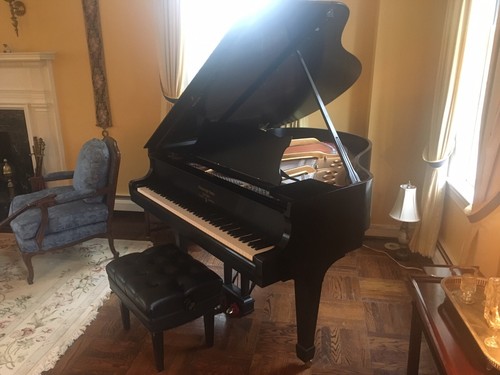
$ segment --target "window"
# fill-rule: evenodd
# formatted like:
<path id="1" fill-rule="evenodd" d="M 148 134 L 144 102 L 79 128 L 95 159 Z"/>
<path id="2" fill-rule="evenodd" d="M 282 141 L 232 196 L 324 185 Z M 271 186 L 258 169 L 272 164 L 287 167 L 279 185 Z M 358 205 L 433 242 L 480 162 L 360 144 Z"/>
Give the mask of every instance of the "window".
<path id="1" fill-rule="evenodd" d="M 455 140 L 455 150 L 452 156 L 448 173 L 448 182 L 470 203 L 473 198 L 477 164 L 478 146 L 486 85 L 488 78 L 489 65 L 491 57 L 493 38 L 495 29 L 497 9 L 500 0 L 474 0 L 471 4 L 467 28 L 464 53 L 460 74 L 457 95 L 453 113 L 453 128 L 456 133 Z"/>
<path id="2" fill-rule="evenodd" d="M 184 39 L 184 54 L 185 74 L 183 78 L 185 88 L 203 65 L 208 57 L 218 44 L 225 34 L 238 19 L 256 12 L 267 4 L 270 0 L 214 0 L 210 1 L 188 0 L 182 0 L 181 5 L 181 10 L 182 24 Z"/>

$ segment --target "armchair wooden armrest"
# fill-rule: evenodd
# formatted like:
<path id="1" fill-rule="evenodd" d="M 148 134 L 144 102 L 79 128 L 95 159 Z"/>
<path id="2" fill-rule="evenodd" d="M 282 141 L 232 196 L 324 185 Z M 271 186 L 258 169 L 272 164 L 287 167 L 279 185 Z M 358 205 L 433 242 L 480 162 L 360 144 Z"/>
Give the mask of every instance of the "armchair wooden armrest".
<path id="1" fill-rule="evenodd" d="M 21 214 L 28 210 L 32 208 L 39 208 L 43 210 L 44 206 L 46 212 L 47 208 L 56 204 L 56 199 L 55 201 L 56 194 L 52 194 L 32 202 L 8 216 L 7 218 L 0 222 L 0 227 L 8 224 L 17 217 Z"/>
<path id="2" fill-rule="evenodd" d="M 43 176 L 34 176 L 29 178 L 30 183 L 32 192 L 43 190 L 47 188 L 47 182 L 54 181 L 68 180 L 73 178 L 74 173 L 73 169 L 68 171 L 63 171 L 50 173 Z"/>

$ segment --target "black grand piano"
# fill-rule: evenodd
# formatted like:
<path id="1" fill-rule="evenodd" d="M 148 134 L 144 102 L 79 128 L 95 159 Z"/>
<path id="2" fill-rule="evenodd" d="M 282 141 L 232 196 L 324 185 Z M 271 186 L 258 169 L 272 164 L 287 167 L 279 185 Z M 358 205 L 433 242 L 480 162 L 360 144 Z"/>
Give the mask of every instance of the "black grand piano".
<path id="1" fill-rule="evenodd" d="M 176 230 L 182 236 L 197 244 L 224 262 L 224 285 L 228 300 L 236 302 L 242 314 L 253 311 L 253 300 L 250 294 L 254 284 L 263 287 L 281 281 L 294 279 L 297 329 L 297 356 L 306 363 L 314 357 L 314 339 L 323 278 L 329 267 L 348 252 L 361 246 L 369 221 L 372 176 L 369 171 L 371 146 L 367 139 L 348 133 L 337 133 L 324 106 L 350 88 L 361 72 L 361 63 L 341 46 L 341 36 L 349 15 L 349 9 L 340 2 L 288 1 L 274 2 L 264 13 L 238 23 L 228 32 L 146 144 L 150 160 L 150 169 L 145 177 L 131 181 L 129 186 L 132 200 Z M 288 127 L 289 123 L 302 118 L 319 109 L 324 117 L 323 129 Z"/>

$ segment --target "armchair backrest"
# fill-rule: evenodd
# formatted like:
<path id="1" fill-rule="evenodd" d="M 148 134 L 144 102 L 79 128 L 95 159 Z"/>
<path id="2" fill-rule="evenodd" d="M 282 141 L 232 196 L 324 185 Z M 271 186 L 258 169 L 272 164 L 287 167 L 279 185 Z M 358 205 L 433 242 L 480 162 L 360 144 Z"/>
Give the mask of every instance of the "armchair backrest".
<path id="1" fill-rule="evenodd" d="M 98 190 L 104 188 L 107 184 L 107 179 L 109 167 L 110 153 L 107 145 L 104 141 L 96 139 L 91 139 L 83 145 L 79 153 L 73 177 L 73 186 L 76 191 L 93 190 Z M 86 198 L 85 201 L 89 203 L 101 202 L 103 201 L 102 197 L 94 197 L 92 198 Z"/>
<path id="2" fill-rule="evenodd" d="M 73 177 L 73 186 L 75 190 L 86 190 L 90 189 L 98 191 L 104 189 L 105 195 L 97 197 L 88 198 L 84 199 L 87 203 L 106 202 L 111 213 L 114 208 L 114 204 L 121 156 L 116 142 L 112 137 L 106 136 L 101 140 L 97 139 L 92 139 L 86 142 L 81 149 L 77 161 Z"/>

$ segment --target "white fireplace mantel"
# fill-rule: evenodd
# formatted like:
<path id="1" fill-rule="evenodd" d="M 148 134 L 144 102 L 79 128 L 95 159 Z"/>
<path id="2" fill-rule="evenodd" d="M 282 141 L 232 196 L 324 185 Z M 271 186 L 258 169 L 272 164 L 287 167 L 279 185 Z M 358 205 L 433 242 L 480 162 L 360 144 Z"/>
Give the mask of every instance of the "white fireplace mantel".
<path id="1" fill-rule="evenodd" d="M 33 137 L 43 138 L 46 145 L 44 159 L 43 172 L 65 170 L 66 166 L 63 143 L 61 135 L 60 120 L 52 66 L 55 54 L 51 52 L 15 52 L 11 53 L 0 53 L 0 109 L 13 109 L 24 110 L 30 146 L 33 146 Z"/>

